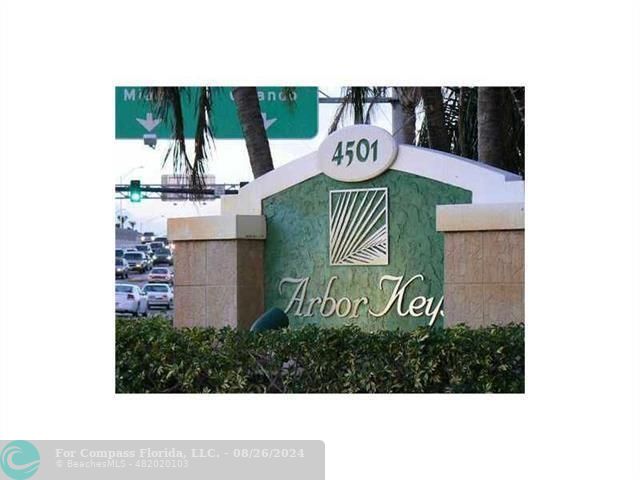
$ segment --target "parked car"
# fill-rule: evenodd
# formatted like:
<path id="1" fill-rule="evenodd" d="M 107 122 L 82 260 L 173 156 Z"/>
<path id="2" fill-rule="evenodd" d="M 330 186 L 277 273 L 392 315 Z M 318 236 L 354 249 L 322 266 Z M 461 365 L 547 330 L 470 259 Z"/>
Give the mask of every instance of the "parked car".
<path id="1" fill-rule="evenodd" d="M 147 299 L 147 303 L 149 307 L 158 306 L 164 307 L 167 309 L 173 308 L 173 297 L 174 299 L 173 291 L 170 285 L 165 283 L 151 283 L 144 286 L 143 291 L 146 295 Z"/>
<path id="2" fill-rule="evenodd" d="M 172 254 L 170 250 L 166 248 L 161 248 L 156 250 L 154 255 L 153 262 L 154 266 L 164 264 L 173 265 L 173 259 Z"/>
<path id="3" fill-rule="evenodd" d="M 137 251 L 133 252 L 125 252 L 125 253 L 123 258 L 128 262 L 130 271 L 134 270 L 140 273 L 143 273 L 147 271 L 149 267 L 147 259 L 144 253 Z"/>
<path id="4" fill-rule="evenodd" d="M 115 277 L 118 278 L 124 278 L 122 279 L 128 278 L 129 268 L 128 262 L 124 258 L 118 257 L 115 260 Z"/>
<path id="5" fill-rule="evenodd" d="M 118 258 L 122 258 L 124 254 L 124 249 L 115 248 L 115 257 Z"/>
<path id="6" fill-rule="evenodd" d="M 116 284 L 115 289 L 115 307 L 116 313 L 129 313 L 136 317 L 139 315 L 147 316 L 148 310 L 148 304 L 146 295 L 137 285 L 129 284 Z"/>
<path id="7" fill-rule="evenodd" d="M 124 253 L 135 253 L 139 251 L 136 248 L 132 247 L 128 247 L 124 249 Z"/>
<path id="8" fill-rule="evenodd" d="M 155 236 L 154 232 L 144 232 L 141 237 L 141 241 L 142 243 L 146 243 L 151 242 L 155 240 Z"/>
<path id="9" fill-rule="evenodd" d="M 173 274 L 169 268 L 159 267 L 153 267 L 148 276 L 148 283 L 167 283 L 172 285 L 174 280 Z"/>

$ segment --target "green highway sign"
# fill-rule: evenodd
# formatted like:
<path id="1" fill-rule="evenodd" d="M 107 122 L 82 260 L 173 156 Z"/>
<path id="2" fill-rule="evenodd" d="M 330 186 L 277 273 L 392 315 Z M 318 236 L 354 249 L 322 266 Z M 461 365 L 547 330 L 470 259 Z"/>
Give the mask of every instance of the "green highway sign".
<path id="1" fill-rule="evenodd" d="M 318 130 L 318 95 L 316 87 L 295 87 L 292 101 L 288 101 L 281 87 L 257 87 L 259 101 L 268 138 L 273 139 L 304 139 L 316 137 Z M 142 87 L 116 87 L 116 123 L 115 127 L 116 139 L 140 139 L 147 135 L 154 135 L 159 139 L 171 139 L 173 119 L 169 117 L 168 122 L 156 117 L 151 101 L 146 95 Z M 244 139 L 230 87 L 213 87 L 212 110 L 213 135 L 218 139 Z M 193 139 L 195 135 L 198 91 L 198 87 L 186 87 L 181 94 L 185 137 Z"/>
<path id="2" fill-rule="evenodd" d="M 288 102 L 285 95 L 280 87 L 258 87 L 258 97 L 268 138 L 273 139 L 302 139 L 316 137 L 318 130 L 318 98 L 317 87 L 297 87 L 293 92 L 294 101 Z M 214 137 L 222 139 L 239 139 L 244 138 L 237 114 L 231 88 L 221 88 L 214 90 L 213 103 L 213 127 Z"/>
<path id="3" fill-rule="evenodd" d="M 155 134 L 158 139 L 172 139 L 172 125 L 160 119 L 155 117 L 154 110 L 149 98 L 142 87 L 115 87 L 116 122 L 115 127 L 116 139 L 141 139 L 146 134 Z M 182 93 L 182 103 L 186 138 L 194 138 L 196 124 L 197 98 L 197 89 L 189 87 Z"/>

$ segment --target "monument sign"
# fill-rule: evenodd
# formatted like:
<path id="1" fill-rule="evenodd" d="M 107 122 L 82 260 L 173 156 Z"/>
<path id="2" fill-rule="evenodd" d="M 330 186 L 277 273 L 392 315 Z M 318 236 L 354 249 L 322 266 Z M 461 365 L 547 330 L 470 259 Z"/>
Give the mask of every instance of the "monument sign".
<path id="1" fill-rule="evenodd" d="M 518 317 L 522 303 L 518 266 L 520 234 L 511 232 L 523 228 L 520 215 L 525 183 L 517 176 L 474 161 L 423 148 L 396 144 L 391 134 L 379 128 L 361 124 L 336 131 L 322 142 L 318 151 L 280 167 L 243 187 L 237 196 L 223 198 L 221 216 L 192 219 L 169 219 L 169 235 L 176 244 L 176 325 L 202 324 L 215 325 L 231 324 L 245 329 L 267 308 L 278 307 L 286 312 L 293 328 L 309 324 L 328 326 L 355 324 L 368 331 L 384 329 L 410 330 L 422 325 L 443 325 L 450 309 L 459 318 L 475 316 L 481 324 L 486 308 L 507 318 Z M 182 269 L 179 257 L 202 242 L 200 258 L 206 258 L 202 282 L 192 280 L 193 273 Z M 496 271 L 495 276 L 483 278 L 482 255 L 482 232 L 496 230 L 496 253 L 487 253 L 487 272 Z M 456 209 L 457 220 L 438 229 L 438 212 L 445 207 Z M 210 269 L 227 270 L 233 271 L 222 278 Z M 516 272 L 504 280 L 505 272 Z M 466 281 L 469 272 L 476 276 Z"/>

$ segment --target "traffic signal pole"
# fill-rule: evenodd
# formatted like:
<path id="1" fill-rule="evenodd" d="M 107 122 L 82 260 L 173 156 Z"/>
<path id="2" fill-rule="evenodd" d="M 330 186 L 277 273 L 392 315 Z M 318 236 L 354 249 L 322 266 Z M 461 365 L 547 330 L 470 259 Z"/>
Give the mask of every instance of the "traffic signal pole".
<path id="1" fill-rule="evenodd" d="M 145 199 L 160 199 L 162 194 L 180 194 L 185 196 L 184 200 L 193 199 L 206 199 L 210 200 L 222 197 L 220 196 L 237 194 L 239 189 L 245 183 L 239 184 L 220 184 L 210 185 L 203 189 L 196 189 L 184 186 L 172 186 L 152 184 L 141 184 L 137 183 L 133 186 L 133 181 L 129 184 L 119 184 L 115 186 L 116 199 L 130 199 L 133 203 Z M 131 192 L 140 193 L 140 200 L 131 199 Z M 143 193 L 147 193 L 152 195 L 143 195 Z"/>

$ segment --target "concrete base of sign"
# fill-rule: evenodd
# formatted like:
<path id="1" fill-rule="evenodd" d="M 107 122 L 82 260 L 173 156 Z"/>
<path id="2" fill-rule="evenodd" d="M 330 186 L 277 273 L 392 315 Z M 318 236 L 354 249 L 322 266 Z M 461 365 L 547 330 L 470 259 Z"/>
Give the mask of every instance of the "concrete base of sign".
<path id="1" fill-rule="evenodd" d="M 458 205 L 437 206 L 437 229 L 444 233 L 445 248 L 444 269 L 444 300 L 445 326 L 463 323 L 472 327 L 488 326 L 493 324 L 524 323 L 524 204 L 506 204 Z"/>
<path id="2" fill-rule="evenodd" d="M 260 239 L 264 240 L 266 237 L 266 223 L 265 218 L 261 215 L 223 215 L 199 217 L 173 218 L 168 219 L 168 228 L 171 241 L 219 240 L 226 239 Z"/>
<path id="3" fill-rule="evenodd" d="M 263 277 L 265 222 L 263 216 L 239 216 L 228 215 L 221 216 L 168 219 L 168 236 L 170 241 L 175 242 L 174 262 L 175 272 L 174 304 L 175 308 L 174 326 L 179 327 L 206 326 L 220 328 L 228 326 L 247 330 L 256 318 L 264 312 L 264 296 Z"/>

